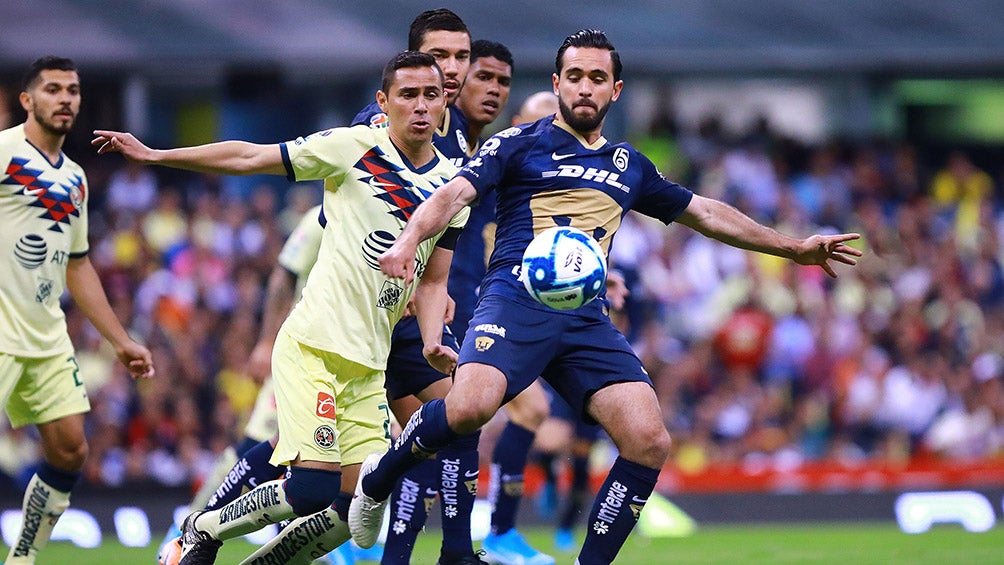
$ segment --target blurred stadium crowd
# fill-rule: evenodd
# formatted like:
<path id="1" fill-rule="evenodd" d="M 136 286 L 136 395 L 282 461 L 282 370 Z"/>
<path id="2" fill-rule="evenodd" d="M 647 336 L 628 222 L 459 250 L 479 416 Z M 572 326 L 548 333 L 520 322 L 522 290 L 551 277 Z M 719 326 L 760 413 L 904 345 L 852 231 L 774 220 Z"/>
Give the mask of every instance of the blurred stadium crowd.
<path id="1" fill-rule="evenodd" d="M 983 458 L 1004 455 L 1004 211 L 998 179 L 957 150 L 928 161 L 909 143 L 836 141 L 810 147 L 774 134 L 765 122 L 738 139 L 725 136 L 713 117 L 693 131 L 677 131 L 669 119 L 659 119 L 632 139 L 668 175 L 702 194 L 721 198 L 786 233 L 801 235 L 817 230 L 860 231 L 866 255 L 858 268 L 839 269 L 840 277 L 832 281 L 820 270 L 727 247 L 689 231 L 629 214 L 613 246 L 612 262 L 625 276 L 631 292 L 624 310 L 613 313 L 651 372 L 675 446 L 671 464 L 695 472 L 710 464 L 758 459 L 789 465 L 808 460 L 905 461 L 911 458 Z M 266 186 L 244 193 L 231 193 L 214 176 L 172 174 L 90 155 L 71 155 L 87 168 L 91 184 L 91 256 L 117 314 L 153 352 L 159 377 L 134 384 L 73 304 L 66 304 L 69 325 L 93 407 L 87 423 L 91 451 L 84 480 L 110 486 L 147 478 L 171 486 L 200 480 L 219 450 L 234 442 L 255 399 L 257 384 L 246 372 L 246 362 L 258 335 L 265 283 L 281 245 L 298 218 L 321 197 L 318 186 L 294 186 L 280 193 Z M 33 429 L 0 433 L 0 472 L 12 480 L 27 480 L 35 453 Z"/>

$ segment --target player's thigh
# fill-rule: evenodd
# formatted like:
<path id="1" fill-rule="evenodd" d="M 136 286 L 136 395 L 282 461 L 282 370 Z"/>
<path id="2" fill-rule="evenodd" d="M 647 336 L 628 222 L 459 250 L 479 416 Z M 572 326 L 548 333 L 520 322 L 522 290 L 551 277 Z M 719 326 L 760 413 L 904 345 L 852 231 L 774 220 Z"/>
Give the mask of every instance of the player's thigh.
<path id="1" fill-rule="evenodd" d="M 390 410 L 384 386 L 384 371 L 364 366 L 338 357 L 332 368 L 335 375 L 335 402 L 338 412 L 336 418 L 339 446 L 341 451 L 343 468 L 361 463 L 369 454 L 386 452 L 390 444 Z"/>
<path id="2" fill-rule="evenodd" d="M 40 358 L 18 358 L 11 368 L 16 375 L 19 371 L 20 376 L 10 393 L 6 405 L 7 411 L 13 426 L 18 427 L 28 424 L 42 424 L 55 421 L 70 415 L 87 413 L 91 408 L 76 359 L 71 350 L 57 355 Z M 5 364 L 10 364 L 7 355 L 0 355 L 6 360 Z"/>
<path id="3" fill-rule="evenodd" d="M 270 460 L 273 465 L 284 465 L 297 460 L 327 463 L 341 463 L 341 456 L 336 430 L 335 377 L 329 371 L 324 359 L 317 350 L 305 346 L 280 329 L 273 351 L 272 365 L 279 438 Z"/>

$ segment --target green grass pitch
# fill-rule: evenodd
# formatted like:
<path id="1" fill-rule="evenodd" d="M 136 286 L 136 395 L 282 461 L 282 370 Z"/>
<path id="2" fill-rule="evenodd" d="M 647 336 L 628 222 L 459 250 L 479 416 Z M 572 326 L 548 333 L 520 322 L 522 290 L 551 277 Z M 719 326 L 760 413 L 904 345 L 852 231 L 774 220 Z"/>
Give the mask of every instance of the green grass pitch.
<path id="1" fill-rule="evenodd" d="M 845 565 L 932 564 L 1004 564 L 1004 527 L 996 527 L 985 533 L 968 533 L 958 526 L 937 526 L 925 534 L 909 535 L 900 532 L 894 523 L 868 524 L 713 526 L 699 527 L 694 535 L 683 538 L 646 539 L 637 534 L 633 535 L 622 550 L 616 563 L 628 565 L 671 564 L 836 564 Z M 154 563 L 155 547 L 125 548 L 109 538 L 97 549 L 81 549 L 65 542 L 54 542 L 39 556 L 38 565 L 57 564 L 90 565 Z M 438 556 L 439 532 L 434 530 L 420 536 L 412 563 L 434 565 Z M 524 530 L 533 545 L 556 556 L 558 565 L 574 564 L 574 555 L 557 553 L 551 544 L 551 531 L 542 527 Z M 225 543 L 216 562 L 222 565 L 236 564 L 254 548 L 241 539 Z"/>

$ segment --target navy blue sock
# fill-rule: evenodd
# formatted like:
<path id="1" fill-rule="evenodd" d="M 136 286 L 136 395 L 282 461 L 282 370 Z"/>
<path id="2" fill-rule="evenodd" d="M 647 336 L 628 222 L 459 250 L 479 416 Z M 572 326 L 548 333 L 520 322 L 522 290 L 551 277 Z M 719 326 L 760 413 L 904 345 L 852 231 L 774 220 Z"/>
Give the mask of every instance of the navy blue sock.
<path id="1" fill-rule="evenodd" d="M 36 472 L 40 480 L 56 490 L 62 492 L 67 493 L 71 492 L 81 475 L 80 471 L 68 471 L 56 468 L 43 460 L 39 465 Z"/>
<path id="2" fill-rule="evenodd" d="M 336 496 L 333 503 L 331 504 L 331 508 L 334 509 L 341 520 L 347 523 L 348 521 L 348 513 L 350 504 L 353 497 L 353 493 L 339 492 Z"/>
<path id="3" fill-rule="evenodd" d="M 632 530 L 647 499 L 651 495 L 661 470 L 646 467 L 618 457 L 611 469 L 593 504 L 587 524 L 587 534 L 578 559 L 579 565 L 605 565 L 612 562 Z"/>
<path id="4" fill-rule="evenodd" d="M 457 438 L 458 434 L 450 429 L 447 420 L 444 400 L 436 399 L 425 404 L 414 413 L 392 447 L 383 457 L 378 467 L 365 476 L 363 482 L 363 491 L 375 500 L 384 500 L 388 498 L 399 478 L 410 469 L 422 461 L 428 459 Z"/>
<path id="5" fill-rule="evenodd" d="M 400 480 L 392 493 L 389 505 L 390 511 L 390 521 L 381 564 L 386 565 L 406 565 L 411 562 L 411 555 L 419 532 L 423 529 L 428 517 L 428 511 L 439 490 L 439 471 L 441 467 L 439 459 L 427 459 L 408 471 Z"/>
<path id="6" fill-rule="evenodd" d="M 569 530 L 573 528 L 578 517 L 581 513 L 589 493 L 588 457 L 572 456 L 572 483 L 566 506 L 561 515 L 558 528 Z"/>
<path id="7" fill-rule="evenodd" d="M 268 441 L 264 441 L 248 450 L 240 457 L 226 477 L 211 497 L 206 505 L 207 510 L 219 509 L 248 491 L 263 483 L 280 478 L 284 474 L 285 468 L 271 465 L 269 461 L 274 449 Z"/>
<path id="8" fill-rule="evenodd" d="M 524 471 L 526 466 L 528 454 L 534 438 L 534 433 L 510 421 L 499 437 L 493 453 L 493 461 L 491 467 L 491 481 L 488 496 L 493 508 L 491 520 L 491 531 L 495 534 L 503 534 L 515 526 L 515 518 L 523 493 Z"/>
<path id="9" fill-rule="evenodd" d="M 480 435 L 479 431 L 461 437 L 439 452 L 438 459 L 441 463 L 440 492 L 442 503 L 442 517 L 443 539 L 441 562 L 452 562 L 464 556 L 473 554 L 473 547 L 471 535 L 471 516 L 477 492 L 479 469 L 478 443 Z"/>

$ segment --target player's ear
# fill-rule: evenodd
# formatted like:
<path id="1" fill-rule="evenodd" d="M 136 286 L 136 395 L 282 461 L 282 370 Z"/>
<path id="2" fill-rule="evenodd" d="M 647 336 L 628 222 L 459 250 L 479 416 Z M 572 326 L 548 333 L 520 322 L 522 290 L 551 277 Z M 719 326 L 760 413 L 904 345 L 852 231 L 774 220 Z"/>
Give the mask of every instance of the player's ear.
<path id="1" fill-rule="evenodd" d="M 386 114 L 387 95 L 381 90 L 376 91 L 376 101 L 381 110 Z"/>
<path id="2" fill-rule="evenodd" d="M 553 93 L 557 96 L 559 95 L 558 90 L 559 77 L 558 74 L 554 73 L 552 75 L 552 87 Z"/>
<path id="3" fill-rule="evenodd" d="M 27 112 L 31 113 L 32 103 L 32 97 L 28 92 L 22 91 L 19 95 L 19 101 L 23 109 Z"/>
<path id="4" fill-rule="evenodd" d="M 619 80 L 615 82 L 612 98 L 611 101 L 615 101 L 618 99 L 624 85 L 623 80 Z"/>

